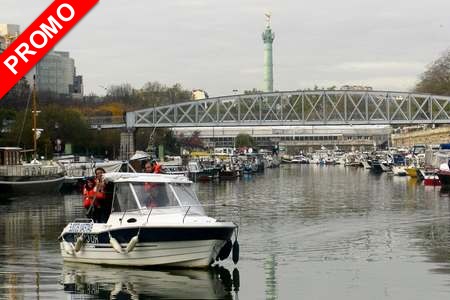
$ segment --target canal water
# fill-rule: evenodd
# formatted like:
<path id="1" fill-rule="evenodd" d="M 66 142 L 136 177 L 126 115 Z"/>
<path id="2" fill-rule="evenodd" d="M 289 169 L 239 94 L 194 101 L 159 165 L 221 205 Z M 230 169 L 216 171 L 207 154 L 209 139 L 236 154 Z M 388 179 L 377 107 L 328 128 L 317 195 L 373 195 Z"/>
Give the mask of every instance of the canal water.
<path id="1" fill-rule="evenodd" d="M 113 268 L 90 265 L 63 263 L 59 253 L 57 238 L 65 224 L 84 214 L 79 194 L 47 197 L 0 198 L 0 299 L 326 299 L 448 299 L 450 294 L 449 195 L 441 192 L 439 187 L 425 187 L 414 180 L 385 174 L 375 175 L 366 170 L 338 166 L 286 165 L 278 169 L 269 169 L 262 175 L 246 177 L 237 181 L 196 184 L 197 193 L 210 212 L 219 218 L 231 219 L 239 223 L 240 260 L 236 267 L 230 259 L 210 270 Z"/>

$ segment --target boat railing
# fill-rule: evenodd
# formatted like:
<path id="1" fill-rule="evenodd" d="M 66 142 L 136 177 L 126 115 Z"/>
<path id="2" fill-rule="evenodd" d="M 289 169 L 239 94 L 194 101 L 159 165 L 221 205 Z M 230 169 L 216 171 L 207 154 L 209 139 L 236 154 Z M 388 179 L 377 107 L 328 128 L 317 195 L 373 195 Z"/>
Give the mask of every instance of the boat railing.
<path id="1" fill-rule="evenodd" d="M 63 171 L 59 166 L 34 165 L 15 165 L 13 166 L 0 166 L 0 176 L 42 176 L 55 175 Z"/>
<path id="2" fill-rule="evenodd" d="M 151 216 L 158 214 L 173 214 L 175 209 L 181 209 L 181 214 L 178 210 L 178 214 L 182 215 L 182 223 L 185 224 L 186 217 L 191 216 L 209 216 L 219 220 L 230 219 L 231 217 L 238 216 L 240 217 L 240 212 L 241 206 L 235 205 L 225 205 L 207 204 L 203 205 L 199 204 L 197 205 L 167 206 L 161 207 L 145 207 L 136 209 L 124 210 L 120 219 L 119 220 L 121 225 L 127 214 L 137 213 L 139 214 L 146 215 L 146 219 L 145 224 L 148 224 Z M 239 210 L 238 212 L 234 211 L 230 214 L 228 209 Z M 207 214 L 205 210 L 208 212 Z"/>

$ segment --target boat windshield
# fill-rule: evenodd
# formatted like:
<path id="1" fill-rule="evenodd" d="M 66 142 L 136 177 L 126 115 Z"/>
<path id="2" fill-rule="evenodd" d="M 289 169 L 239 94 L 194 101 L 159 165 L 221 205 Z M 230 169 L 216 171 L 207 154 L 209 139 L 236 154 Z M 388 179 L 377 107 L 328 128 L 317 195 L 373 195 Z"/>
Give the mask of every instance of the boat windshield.
<path id="1" fill-rule="evenodd" d="M 165 183 L 147 182 L 141 183 L 131 183 L 141 208 L 149 207 L 153 208 L 176 207 L 190 207 L 190 213 L 197 213 L 203 215 L 204 211 L 199 201 L 190 184 L 178 183 Z"/>
<path id="2" fill-rule="evenodd" d="M 139 208 L 136 201 L 134 195 L 133 197 L 133 192 L 128 183 L 123 183 L 119 184 L 116 184 L 115 188 L 113 204 L 113 211 L 116 212 L 121 212 L 140 209 Z"/>

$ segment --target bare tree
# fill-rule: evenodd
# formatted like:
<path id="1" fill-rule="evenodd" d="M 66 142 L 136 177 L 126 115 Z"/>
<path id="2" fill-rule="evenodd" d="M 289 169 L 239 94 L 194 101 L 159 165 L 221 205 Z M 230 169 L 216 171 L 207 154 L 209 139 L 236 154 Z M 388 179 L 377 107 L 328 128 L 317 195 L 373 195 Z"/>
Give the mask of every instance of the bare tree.
<path id="1" fill-rule="evenodd" d="M 447 50 L 443 55 L 431 64 L 428 68 L 421 76 L 421 80 L 416 86 L 414 90 L 415 92 L 428 93 L 440 95 L 450 95 L 450 50 Z"/>

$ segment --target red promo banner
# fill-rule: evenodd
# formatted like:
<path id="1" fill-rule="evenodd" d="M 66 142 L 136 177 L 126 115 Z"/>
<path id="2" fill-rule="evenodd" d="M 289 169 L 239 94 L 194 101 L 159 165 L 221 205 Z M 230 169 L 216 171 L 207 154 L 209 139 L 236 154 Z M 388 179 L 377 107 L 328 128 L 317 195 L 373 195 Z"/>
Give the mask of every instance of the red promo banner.
<path id="1" fill-rule="evenodd" d="M 67 34 L 67 32 L 100 0 L 55 0 L 1 55 L 0 56 L 0 99 L 23 77 L 54 47 L 61 38 Z"/>

